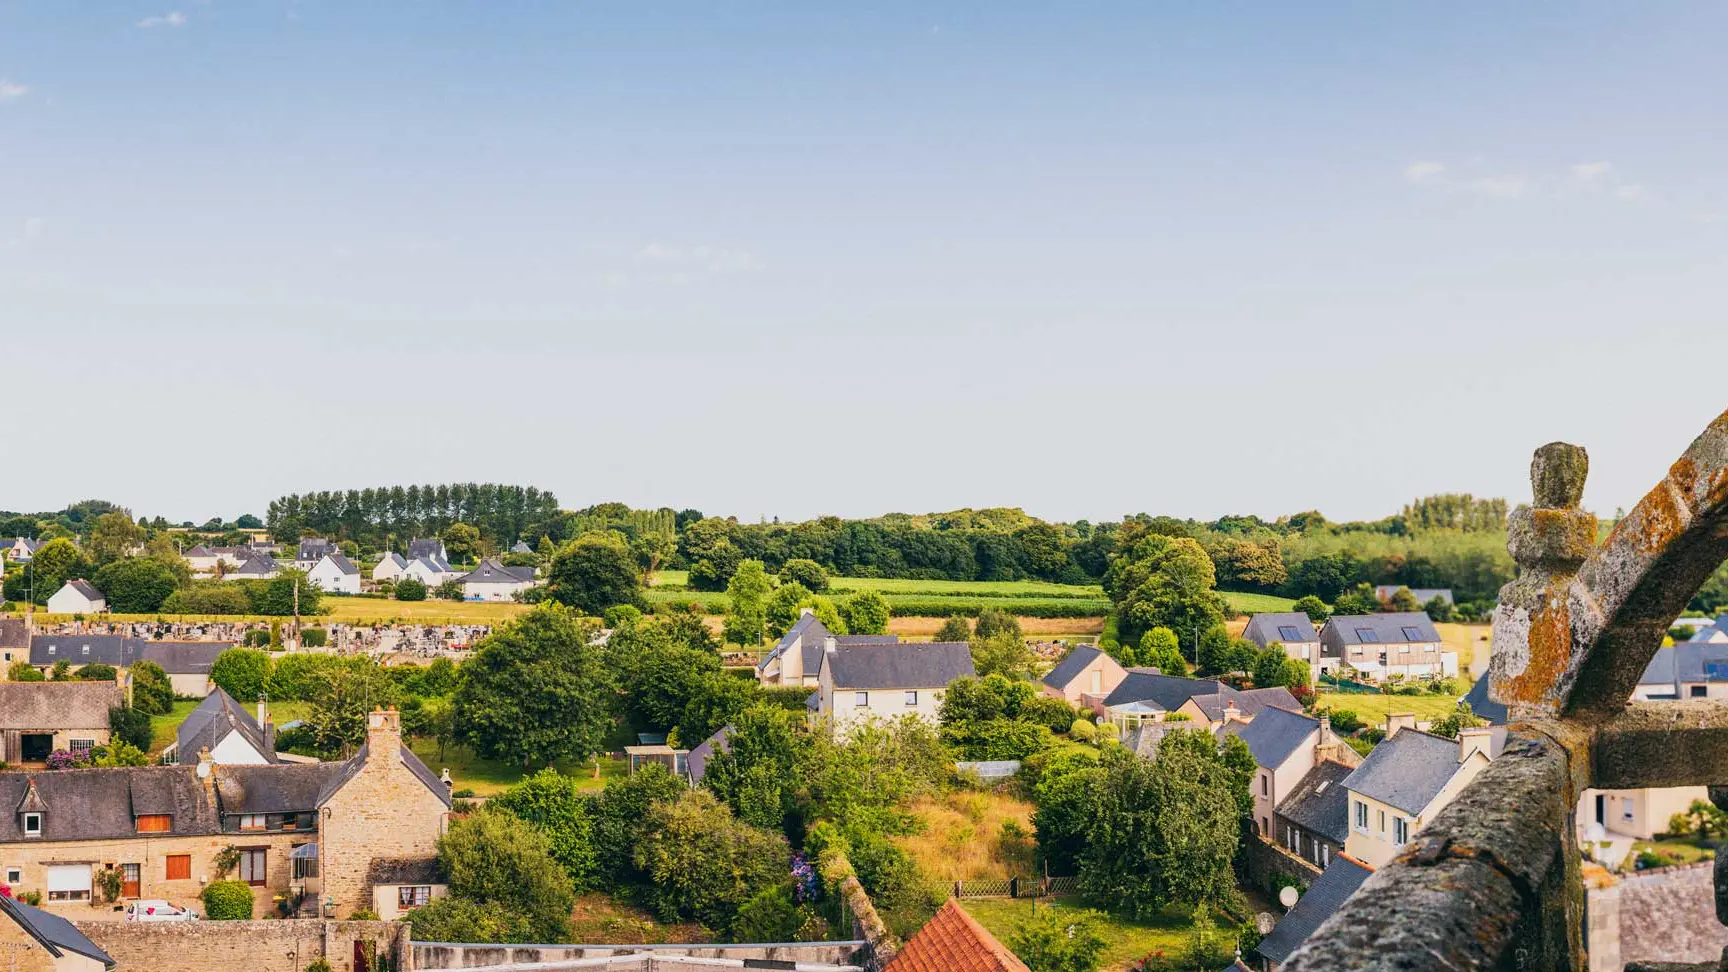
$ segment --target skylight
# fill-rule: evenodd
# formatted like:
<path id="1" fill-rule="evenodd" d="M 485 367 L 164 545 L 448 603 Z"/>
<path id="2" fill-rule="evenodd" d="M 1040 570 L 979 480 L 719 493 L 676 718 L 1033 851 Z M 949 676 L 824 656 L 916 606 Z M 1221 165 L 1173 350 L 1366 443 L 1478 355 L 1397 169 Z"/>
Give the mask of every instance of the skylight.
<path id="1" fill-rule="evenodd" d="M 1376 644 L 1381 642 L 1377 634 L 1374 629 L 1365 627 L 1358 627 L 1355 630 L 1359 642 Z"/>
<path id="2" fill-rule="evenodd" d="M 1293 626 L 1286 625 L 1284 626 L 1279 626 L 1279 635 L 1287 641 L 1300 641 L 1301 637 L 1300 632 Z"/>
<path id="3" fill-rule="evenodd" d="M 1413 642 L 1418 642 L 1426 640 L 1425 636 L 1420 628 L 1412 626 L 1403 626 L 1402 633 L 1407 640 Z"/>

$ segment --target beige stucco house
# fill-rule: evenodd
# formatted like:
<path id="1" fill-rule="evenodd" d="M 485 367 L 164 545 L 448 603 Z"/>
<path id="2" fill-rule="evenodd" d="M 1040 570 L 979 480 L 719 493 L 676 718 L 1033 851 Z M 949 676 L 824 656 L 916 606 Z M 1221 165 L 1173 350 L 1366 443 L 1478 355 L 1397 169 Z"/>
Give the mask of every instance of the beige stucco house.
<path id="1" fill-rule="evenodd" d="M 760 684 L 767 686 L 817 686 L 822 654 L 831 641 L 835 646 L 865 644 L 897 644 L 900 639 L 894 635 L 834 635 L 815 615 L 811 609 L 804 607 L 798 620 L 778 641 L 757 666 L 756 673 Z"/>
<path id="2" fill-rule="evenodd" d="M 1259 836 L 1275 842 L 1280 838 L 1274 823 L 1276 809 L 1319 761 L 1332 760 L 1355 766 L 1361 757 L 1333 732 L 1327 717 L 1311 718 L 1296 711 L 1266 707 L 1248 721 L 1233 718 L 1219 727 L 1219 736 L 1232 735 L 1242 738 L 1253 754 L 1258 768 L 1250 785 L 1255 803 L 1254 824 Z"/>
<path id="3" fill-rule="evenodd" d="M 1411 729 L 1400 729 L 1377 746 L 1344 781 L 1349 795 L 1349 829 L 1344 853 L 1376 869 L 1390 861 L 1419 830 L 1446 806 L 1497 756 L 1506 739 L 1504 727 L 1482 727 L 1462 730 L 1455 740 Z"/>
<path id="4" fill-rule="evenodd" d="M 1084 696 L 1090 696 L 1101 701 L 1117 688 L 1127 677 L 1127 671 L 1111 656 L 1094 645 L 1082 644 L 1074 647 L 1040 682 L 1044 694 L 1064 700 L 1074 705 L 1081 705 Z"/>

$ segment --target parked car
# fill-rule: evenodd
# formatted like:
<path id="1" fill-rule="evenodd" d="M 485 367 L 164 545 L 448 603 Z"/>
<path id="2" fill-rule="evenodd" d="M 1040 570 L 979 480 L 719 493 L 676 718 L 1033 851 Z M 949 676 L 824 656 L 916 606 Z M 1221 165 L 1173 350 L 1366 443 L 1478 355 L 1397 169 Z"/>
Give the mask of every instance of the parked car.
<path id="1" fill-rule="evenodd" d="M 139 900 L 128 903 L 125 912 L 125 920 L 144 922 L 177 922 L 198 920 L 199 915 L 189 909 L 176 907 L 163 900 Z"/>

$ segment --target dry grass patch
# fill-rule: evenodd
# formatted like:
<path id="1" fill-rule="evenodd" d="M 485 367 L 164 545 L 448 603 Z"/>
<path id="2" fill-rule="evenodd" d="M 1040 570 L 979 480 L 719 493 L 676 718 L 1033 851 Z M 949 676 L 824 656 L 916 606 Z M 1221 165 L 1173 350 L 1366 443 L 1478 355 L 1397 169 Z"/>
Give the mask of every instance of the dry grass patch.
<path id="1" fill-rule="evenodd" d="M 894 838 L 928 876 L 945 882 L 1033 877 L 1035 842 L 1030 818 L 1035 805 L 1005 794 L 992 792 L 959 791 L 936 798 L 921 799 L 911 809 L 925 825 L 921 833 Z"/>
<path id="2" fill-rule="evenodd" d="M 1103 618 L 1038 618 L 1020 617 L 1018 620 L 1024 633 L 1029 637 L 1052 638 L 1070 637 L 1083 638 L 1095 638 L 1103 629 Z M 937 632 L 947 619 L 939 617 L 909 616 L 890 618 L 887 632 L 906 638 L 929 638 Z"/>
<path id="3" fill-rule="evenodd" d="M 686 944 L 711 942 L 712 938 L 706 930 L 694 923 L 664 924 L 656 921 L 649 912 L 620 902 L 605 894 L 596 892 L 580 895 L 577 899 L 572 916 L 573 941 L 587 944 Z"/>

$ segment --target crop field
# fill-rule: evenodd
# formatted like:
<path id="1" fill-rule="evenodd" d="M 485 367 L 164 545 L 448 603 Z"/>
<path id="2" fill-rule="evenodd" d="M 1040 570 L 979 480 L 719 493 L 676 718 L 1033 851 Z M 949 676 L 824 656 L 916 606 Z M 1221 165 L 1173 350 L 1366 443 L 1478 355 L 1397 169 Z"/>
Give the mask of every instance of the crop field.
<path id="1" fill-rule="evenodd" d="M 956 614 L 975 616 L 985 608 L 994 607 L 1023 618 L 1070 620 L 1061 630 L 1083 632 L 1095 628 L 1087 619 L 1101 619 L 1111 608 L 1100 587 L 1093 585 L 1066 585 L 1032 581 L 954 581 L 834 577 L 829 595 L 839 597 L 868 590 L 880 593 L 896 617 L 944 617 Z M 683 588 L 688 575 L 681 571 L 660 571 L 646 596 L 652 604 L 687 603 L 700 605 L 707 614 L 724 613 L 730 602 L 724 593 L 693 591 Z"/>
<path id="2" fill-rule="evenodd" d="M 427 624 L 491 624 L 510 619 L 529 610 L 527 605 L 504 602 L 462 602 L 431 599 L 416 602 L 377 598 L 343 597 L 325 597 L 320 604 L 330 612 L 319 617 L 325 620 L 342 623 L 386 623 L 394 621 Z"/>

